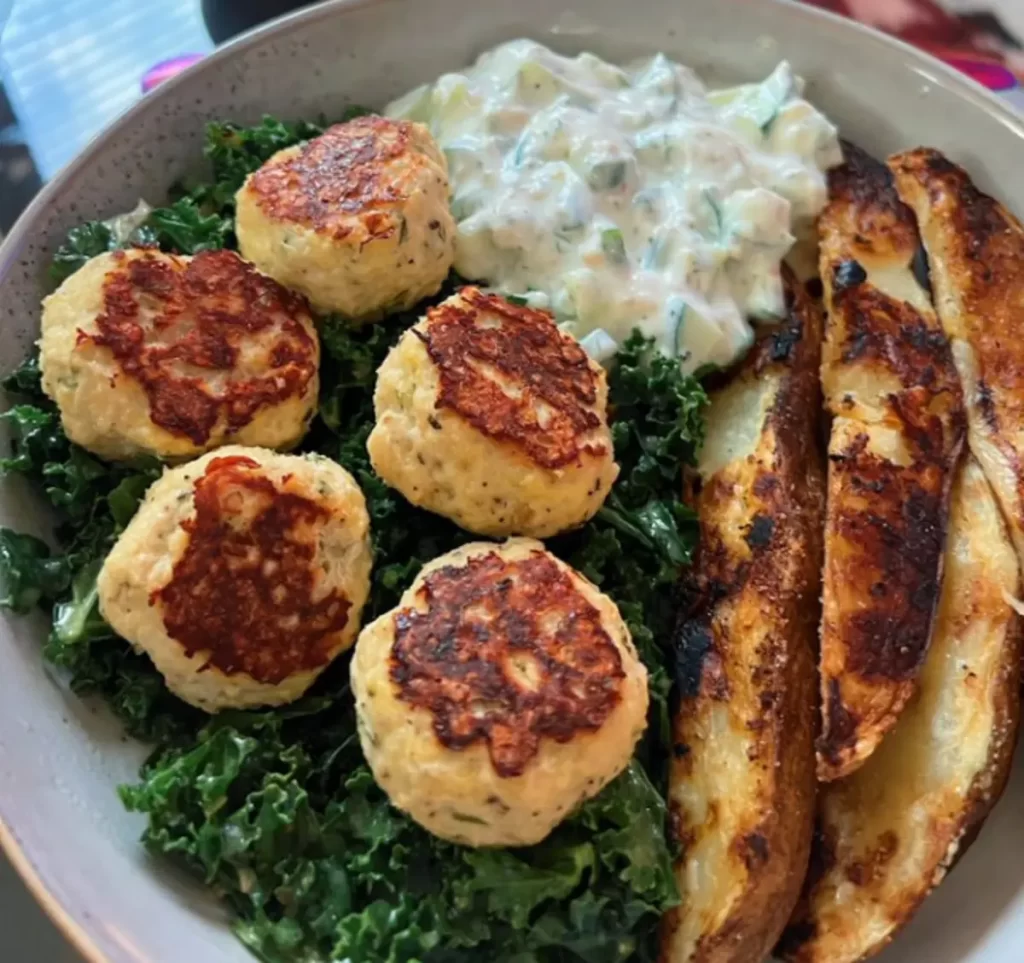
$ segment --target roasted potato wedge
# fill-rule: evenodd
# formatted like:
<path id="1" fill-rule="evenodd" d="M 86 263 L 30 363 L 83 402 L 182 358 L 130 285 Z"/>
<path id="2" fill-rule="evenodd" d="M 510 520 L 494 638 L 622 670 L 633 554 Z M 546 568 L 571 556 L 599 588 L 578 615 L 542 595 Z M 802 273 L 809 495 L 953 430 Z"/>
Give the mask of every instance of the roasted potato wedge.
<path id="1" fill-rule="evenodd" d="M 701 529 L 698 557 L 687 583 L 677 643 L 679 703 L 674 718 L 674 751 L 670 769 L 669 807 L 674 831 L 683 848 L 676 874 L 682 891 L 682 906 L 665 917 L 661 959 L 667 963 L 759 963 L 769 953 L 795 904 L 806 868 L 813 823 L 815 679 L 814 655 L 818 610 L 824 494 L 822 455 L 817 444 L 820 403 L 819 367 L 822 321 L 819 307 L 787 273 L 790 303 L 789 320 L 759 340 L 736 375 L 713 396 L 707 417 L 707 441 L 699 458 L 699 491 L 694 498 Z"/>
<path id="2" fill-rule="evenodd" d="M 1006 516 L 1019 559 L 1024 560 L 1024 288 L 1024 229 L 1019 221 L 1000 204 L 977 189 L 966 172 L 934 150 L 922 148 L 893 156 L 889 162 L 902 198 L 915 211 L 927 251 L 938 314 L 950 341 L 966 395 L 970 448 L 985 471 Z"/>
<path id="3" fill-rule="evenodd" d="M 942 594 L 935 636 L 921 675 L 919 691 L 889 736 L 861 769 L 846 779 L 821 787 L 818 825 L 806 897 L 780 943 L 779 954 L 794 963 L 853 963 L 878 953 L 909 919 L 967 846 L 1003 790 L 1008 777 L 1019 721 L 1020 619 L 1006 601 L 1019 591 L 1019 569 L 1016 555 L 989 484 L 979 464 L 970 457 L 963 462 L 954 491 Z"/>
<path id="4" fill-rule="evenodd" d="M 915 270 L 920 245 L 912 212 L 899 201 L 890 170 L 851 145 L 844 145 L 845 164 L 829 173 L 830 200 L 819 221 L 821 245 L 820 265 L 827 312 L 821 374 L 826 406 L 831 415 L 821 641 L 822 730 L 818 745 L 818 777 L 826 782 L 850 775 L 872 755 L 913 695 L 932 634 L 939 593 L 951 485 L 966 431 L 962 394 L 950 346 Z"/>

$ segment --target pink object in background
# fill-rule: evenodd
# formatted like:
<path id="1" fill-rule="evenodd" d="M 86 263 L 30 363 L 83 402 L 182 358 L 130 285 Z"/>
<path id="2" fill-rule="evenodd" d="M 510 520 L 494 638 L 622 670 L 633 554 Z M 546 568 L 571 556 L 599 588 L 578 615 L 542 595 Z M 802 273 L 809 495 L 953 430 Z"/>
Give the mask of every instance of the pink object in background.
<path id="1" fill-rule="evenodd" d="M 1018 86 L 1017 76 L 1003 64 L 959 57 L 954 54 L 946 54 L 943 58 L 946 62 L 960 70 L 992 91 L 1001 92 L 1012 90 Z"/>
<path id="2" fill-rule="evenodd" d="M 143 93 L 148 92 L 164 81 L 175 75 L 203 58 L 203 54 L 184 54 L 160 62 L 148 70 L 142 79 L 141 86 Z"/>
<path id="3" fill-rule="evenodd" d="M 1024 55 L 969 21 L 943 9 L 936 0 L 804 0 L 809 3 L 866 23 L 897 36 L 932 53 L 995 92 L 1021 94 L 1024 80 Z M 160 62 L 148 70 L 141 80 L 141 88 L 144 94 L 199 60 L 202 54 L 183 54 Z M 0 29 L 3 21 L 2 13 L 11 0 L 0 0 Z"/>
<path id="4" fill-rule="evenodd" d="M 934 0 L 805 0 L 811 3 L 893 34 L 943 60 L 988 88 L 1024 107 L 1024 59 L 1017 40 L 1005 30 L 995 13 L 960 16 L 945 10 Z"/>

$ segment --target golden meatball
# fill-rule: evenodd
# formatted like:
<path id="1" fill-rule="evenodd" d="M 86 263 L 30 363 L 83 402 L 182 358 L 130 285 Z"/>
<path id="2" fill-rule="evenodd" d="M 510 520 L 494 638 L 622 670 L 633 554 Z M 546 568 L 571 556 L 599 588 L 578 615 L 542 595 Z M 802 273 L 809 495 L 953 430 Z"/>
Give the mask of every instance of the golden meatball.
<path id="1" fill-rule="evenodd" d="M 300 697 L 331 660 L 351 645 L 359 629 L 361 611 L 368 595 L 371 558 L 368 515 L 363 495 L 350 475 L 336 463 L 319 456 L 282 455 L 267 450 L 231 446 L 165 473 L 150 489 L 141 507 L 103 564 L 98 581 L 100 610 L 113 629 L 150 657 L 174 694 L 205 711 L 283 704 Z"/>
<path id="2" fill-rule="evenodd" d="M 263 275 L 231 251 L 204 252 L 191 257 L 138 249 L 102 254 L 89 261 L 43 302 L 41 352 L 44 391 L 58 404 L 66 433 L 73 441 L 107 459 L 125 459 L 144 454 L 179 460 L 230 442 L 277 448 L 290 448 L 302 438 L 315 411 L 318 391 L 319 342 L 306 302 Z"/>
<path id="3" fill-rule="evenodd" d="M 472 543 L 427 564 L 396 608 L 365 627 L 358 640 L 350 669 L 361 743 L 375 778 L 396 806 L 438 837 L 473 846 L 522 846 L 539 842 L 578 805 L 595 794 L 625 768 L 644 729 L 648 704 L 647 675 L 614 602 L 532 539 L 514 539 L 502 544 Z"/>
<path id="4" fill-rule="evenodd" d="M 284 285 L 305 293 L 320 312 L 338 312 L 355 321 L 373 321 L 386 313 L 405 309 L 439 290 L 454 259 L 455 226 L 448 207 L 447 163 L 426 128 L 420 124 L 369 116 L 335 126 L 310 142 L 280 151 L 248 178 L 237 195 L 236 230 L 242 254 Z"/>
<path id="5" fill-rule="evenodd" d="M 368 451 L 377 474 L 415 504 L 448 517 L 467 530 L 491 536 L 522 535 L 544 538 L 585 523 L 600 509 L 618 473 L 607 421 L 607 386 L 604 371 L 544 313 L 515 305 L 469 286 L 439 306 L 403 335 L 379 369 L 374 399 L 377 422 L 368 440 Z"/>

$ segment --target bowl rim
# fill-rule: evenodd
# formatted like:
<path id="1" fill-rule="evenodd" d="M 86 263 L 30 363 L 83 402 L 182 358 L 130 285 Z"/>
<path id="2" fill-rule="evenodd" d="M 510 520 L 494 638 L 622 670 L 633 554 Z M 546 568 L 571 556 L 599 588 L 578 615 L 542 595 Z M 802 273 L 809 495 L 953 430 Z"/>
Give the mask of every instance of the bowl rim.
<path id="1" fill-rule="evenodd" d="M 0 284 L 15 264 L 39 217 L 72 180 L 92 162 L 96 154 L 119 132 L 128 128 L 156 101 L 172 96 L 180 86 L 272 38 L 282 37 L 318 21 L 332 19 L 351 11 L 388 2 L 415 2 L 411 0 L 327 0 L 282 15 L 255 27 L 221 45 L 177 75 L 171 77 L 115 117 L 86 144 L 36 195 L 0 244 Z M 901 53 L 907 60 L 927 69 L 957 95 L 1024 136 L 1024 115 L 977 81 L 929 53 L 867 25 L 798 0 L 767 0 L 787 16 L 816 22 L 820 29 L 850 36 L 869 56 L 872 50 Z M 0 849 L 58 932 L 87 963 L 114 963 L 65 904 L 52 894 L 0 808 Z M 745 4 L 756 0 L 727 0 L 732 3 Z"/>

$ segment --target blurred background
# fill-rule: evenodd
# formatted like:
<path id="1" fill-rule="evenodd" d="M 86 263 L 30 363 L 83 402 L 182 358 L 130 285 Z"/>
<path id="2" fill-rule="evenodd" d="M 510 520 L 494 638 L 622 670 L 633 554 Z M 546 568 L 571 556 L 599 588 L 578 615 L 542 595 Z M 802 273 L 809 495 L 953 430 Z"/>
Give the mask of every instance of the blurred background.
<path id="1" fill-rule="evenodd" d="M 217 44 L 261 21 L 306 4 L 295 0 L 85 0 L 0 0 L 0 60 L 0 234 L 6 230 L 43 182 L 54 175 L 107 122 L 166 77 L 209 52 Z M 1017 37 L 1024 37 L 1024 0 L 895 0 L 811 0 L 819 5 L 875 25 L 935 51 L 996 89 L 1021 96 L 1019 76 L 1024 76 L 1024 60 Z"/>
<path id="2" fill-rule="evenodd" d="M 259 22 L 306 3 L 289 0 L 0 0 L 0 238 L 39 189 L 115 116 L 166 79 L 211 51 L 216 45 Z M 836 12 L 866 22 L 925 48 L 1024 109 L 1024 0 L 809 0 Z M 9 866 L 0 855 L 0 959 L 14 963 L 75 963 L 78 959 L 42 915 Z"/>

